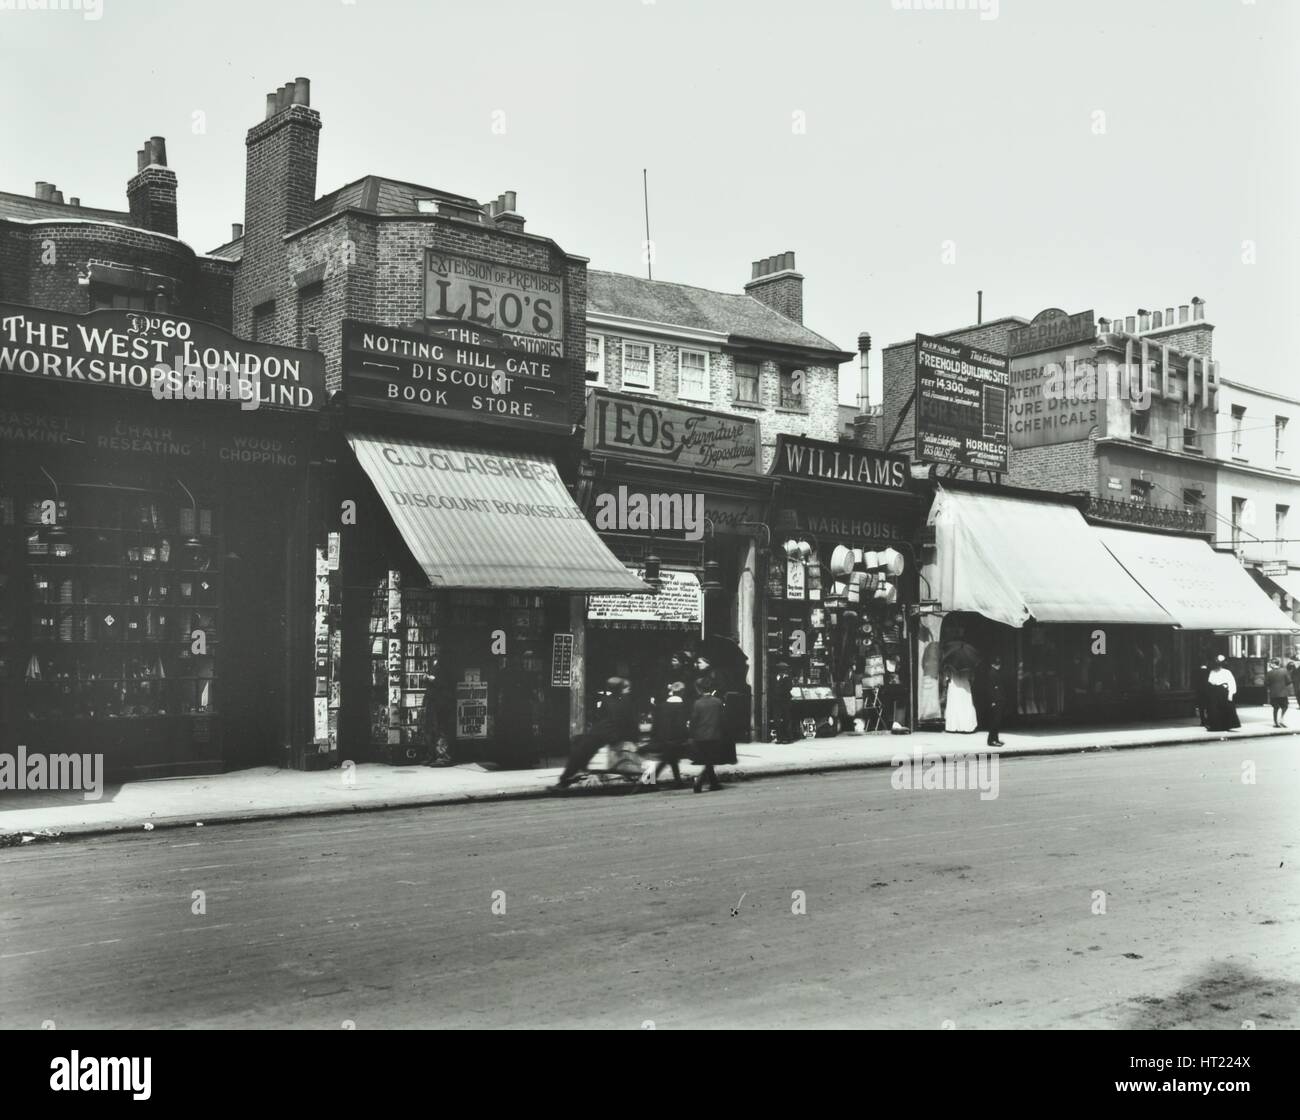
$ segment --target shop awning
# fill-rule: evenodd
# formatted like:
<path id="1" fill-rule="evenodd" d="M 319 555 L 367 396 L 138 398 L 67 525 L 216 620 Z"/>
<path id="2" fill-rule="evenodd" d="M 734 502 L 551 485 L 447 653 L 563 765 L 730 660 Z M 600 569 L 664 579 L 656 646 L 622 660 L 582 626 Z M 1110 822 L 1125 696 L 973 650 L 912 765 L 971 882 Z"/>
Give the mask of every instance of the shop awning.
<path id="1" fill-rule="evenodd" d="M 1183 629 L 1221 632 L 1222 634 L 1300 632 L 1300 627 L 1276 607 L 1231 554 L 1217 553 L 1203 540 L 1121 529 L 1099 528 L 1095 530 L 1114 557 L 1162 605 Z"/>
<path id="2" fill-rule="evenodd" d="M 946 610 L 972 611 L 1016 628 L 1029 621 L 1089 623 L 1174 625 L 1168 613 L 1121 567 L 1074 506 L 998 495 L 939 490 L 928 518 L 936 533 L 938 581 L 932 592 Z"/>
<path id="3" fill-rule="evenodd" d="M 535 453 L 491 450 L 480 447 L 349 435 L 349 443 L 405 541 L 433 587 L 584 592 L 644 592 L 648 590 L 605 546 L 570 496 L 551 457 Z"/>

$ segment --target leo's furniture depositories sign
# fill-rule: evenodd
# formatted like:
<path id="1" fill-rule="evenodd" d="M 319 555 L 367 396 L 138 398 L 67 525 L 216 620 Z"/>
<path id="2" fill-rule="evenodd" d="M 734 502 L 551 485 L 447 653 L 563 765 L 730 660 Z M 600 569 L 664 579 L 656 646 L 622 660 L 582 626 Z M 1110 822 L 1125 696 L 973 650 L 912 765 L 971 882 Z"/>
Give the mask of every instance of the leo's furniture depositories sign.
<path id="1" fill-rule="evenodd" d="M 672 404 L 592 390 L 588 399 L 587 436 L 588 449 L 694 469 L 704 469 L 732 474 L 755 475 L 758 459 L 758 423 L 752 418 L 698 409 L 677 403 Z"/>

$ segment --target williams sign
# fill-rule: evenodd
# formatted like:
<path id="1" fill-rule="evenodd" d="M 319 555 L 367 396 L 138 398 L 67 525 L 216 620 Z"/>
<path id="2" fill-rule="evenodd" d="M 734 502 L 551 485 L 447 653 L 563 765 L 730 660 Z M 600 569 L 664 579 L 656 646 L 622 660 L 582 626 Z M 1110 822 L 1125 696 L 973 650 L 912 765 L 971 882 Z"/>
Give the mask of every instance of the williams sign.
<path id="1" fill-rule="evenodd" d="M 769 473 L 774 476 L 828 481 L 873 489 L 903 492 L 910 489 L 909 463 L 906 456 L 782 434 L 778 435 L 776 449 Z"/>

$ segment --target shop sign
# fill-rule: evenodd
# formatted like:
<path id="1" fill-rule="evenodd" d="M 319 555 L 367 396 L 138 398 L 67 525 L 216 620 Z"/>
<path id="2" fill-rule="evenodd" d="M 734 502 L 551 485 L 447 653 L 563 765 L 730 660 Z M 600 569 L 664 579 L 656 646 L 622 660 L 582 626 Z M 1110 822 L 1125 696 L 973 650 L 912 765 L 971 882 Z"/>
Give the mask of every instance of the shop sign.
<path id="1" fill-rule="evenodd" d="M 349 320 L 343 322 L 343 384 L 350 397 L 367 406 L 420 415 L 471 418 L 475 421 L 570 431 L 569 408 L 570 364 L 564 360 L 514 349 L 499 332 L 473 327 L 430 325 L 427 331 L 420 332 Z"/>
<path id="2" fill-rule="evenodd" d="M 1259 569 L 1262 575 L 1268 577 L 1287 576 L 1289 571 L 1289 566 L 1287 561 L 1276 561 L 1264 562 Z"/>
<path id="3" fill-rule="evenodd" d="M 782 510 L 774 528 L 779 532 L 809 531 L 820 540 L 828 542 L 883 543 L 908 540 L 909 534 L 907 524 L 896 520 L 862 515 L 861 511 L 846 503 L 842 506 L 834 506 Z"/>
<path id="4" fill-rule="evenodd" d="M 804 562 L 796 557 L 786 560 L 786 578 L 785 597 L 789 600 L 804 600 L 806 592 L 806 571 Z"/>
<path id="5" fill-rule="evenodd" d="M 485 328 L 503 333 L 513 348 L 553 357 L 564 356 L 565 281 L 564 276 L 427 248 L 425 256 L 425 318 L 453 321 L 467 327 Z"/>
<path id="6" fill-rule="evenodd" d="M 248 410 L 260 406 L 298 412 L 318 411 L 326 401 L 324 359 L 321 353 L 245 341 L 211 324 L 166 314 L 116 309 L 99 309 L 79 315 L 0 303 L 0 374 L 39 379 L 51 386 L 100 385 L 162 397 L 162 374 L 200 372 L 206 376 L 226 374 L 256 389 L 256 396 L 243 403 Z"/>
<path id="7" fill-rule="evenodd" d="M 1080 342 L 1090 342 L 1096 339 L 1095 314 L 1093 310 L 1070 315 L 1060 309 L 1050 308 L 1039 312 L 1030 323 L 1024 327 L 1011 329 L 1008 334 L 1008 356 L 1013 357 L 1031 352 L 1056 349 Z"/>
<path id="8" fill-rule="evenodd" d="M 1007 468 L 1008 396 L 1009 380 L 1008 357 L 979 348 L 918 334 L 915 345 L 915 372 L 916 460 L 1006 472 Z"/>
<path id="9" fill-rule="evenodd" d="M 775 476 L 834 482 L 875 490 L 902 492 L 910 490 L 911 480 L 908 459 L 903 455 L 779 434 L 769 474 Z"/>
<path id="10" fill-rule="evenodd" d="M 703 597 L 698 578 L 691 573 L 664 570 L 660 572 L 661 588 L 656 594 L 597 594 L 587 596 L 587 617 L 589 621 L 624 622 L 654 622 L 698 626 L 703 618 Z M 644 579 L 645 572 L 639 568 L 635 573 L 638 579 Z"/>
<path id="11" fill-rule="evenodd" d="M 669 404 L 595 390 L 588 393 L 587 448 L 592 451 L 610 453 L 693 469 L 700 469 L 753 476 L 758 460 L 758 425 L 755 419 L 698 409 L 675 403 Z"/>
<path id="12" fill-rule="evenodd" d="M 1108 476 L 1107 481 L 1107 489 L 1118 491 L 1122 490 L 1122 482 L 1120 478 L 1112 476 Z"/>
<path id="13" fill-rule="evenodd" d="M 557 633 L 553 635 L 552 658 L 552 672 L 551 683 L 552 687 L 568 688 L 572 686 L 572 667 L 574 647 L 574 635 L 570 633 Z"/>

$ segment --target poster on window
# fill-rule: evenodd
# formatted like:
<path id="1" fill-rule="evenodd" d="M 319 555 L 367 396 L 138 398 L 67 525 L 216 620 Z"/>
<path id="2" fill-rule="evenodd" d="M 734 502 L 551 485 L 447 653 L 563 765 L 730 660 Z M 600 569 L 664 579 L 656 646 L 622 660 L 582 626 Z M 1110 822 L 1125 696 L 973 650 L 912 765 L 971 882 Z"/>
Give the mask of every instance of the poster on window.
<path id="1" fill-rule="evenodd" d="M 478 681 L 461 681 L 457 685 L 456 722 L 458 739 L 485 739 L 488 735 L 487 721 L 488 713 L 488 686 Z"/>

